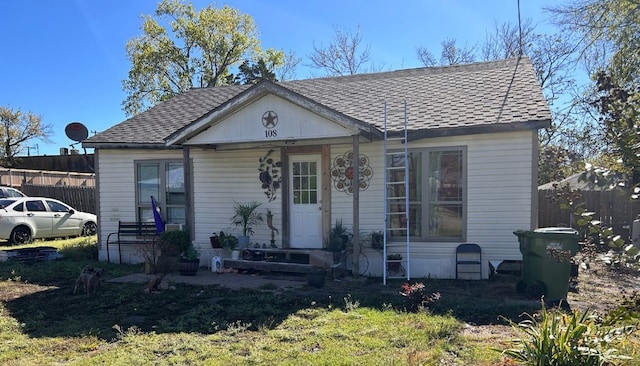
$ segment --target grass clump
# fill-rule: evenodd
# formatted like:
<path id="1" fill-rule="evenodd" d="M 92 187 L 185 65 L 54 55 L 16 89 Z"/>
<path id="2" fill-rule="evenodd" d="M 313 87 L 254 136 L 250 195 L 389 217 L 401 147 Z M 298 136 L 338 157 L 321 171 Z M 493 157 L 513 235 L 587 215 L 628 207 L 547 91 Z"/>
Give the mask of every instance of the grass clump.
<path id="1" fill-rule="evenodd" d="M 630 360 L 631 357 L 621 354 L 618 348 L 629 334 L 633 333 L 636 329 L 636 325 L 625 325 L 608 316 L 604 318 L 589 310 L 565 312 L 559 309 L 547 310 L 543 302 L 541 311 L 537 314 L 533 315 L 526 314 L 527 319 L 517 324 L 509 320 L 510 324 L 517 330 L 521 337 L 513 341 L 517 347 L 502 350 L 503 354 L 525 365 L 574 365 L 578 366 L 587 365 L 609 365 L 624 361 Z"/>

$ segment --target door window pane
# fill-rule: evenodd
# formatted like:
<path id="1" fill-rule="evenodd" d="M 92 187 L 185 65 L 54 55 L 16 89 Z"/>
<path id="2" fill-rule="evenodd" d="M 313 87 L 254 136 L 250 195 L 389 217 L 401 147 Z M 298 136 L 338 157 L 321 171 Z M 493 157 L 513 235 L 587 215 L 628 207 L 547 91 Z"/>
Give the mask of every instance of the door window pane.
<path id="1" fill-rule="evenodd" d="M 293 204 L 318 204 L 318 187 L 317 166 L 317 162 L 292 162 L 292 188 Z"/>

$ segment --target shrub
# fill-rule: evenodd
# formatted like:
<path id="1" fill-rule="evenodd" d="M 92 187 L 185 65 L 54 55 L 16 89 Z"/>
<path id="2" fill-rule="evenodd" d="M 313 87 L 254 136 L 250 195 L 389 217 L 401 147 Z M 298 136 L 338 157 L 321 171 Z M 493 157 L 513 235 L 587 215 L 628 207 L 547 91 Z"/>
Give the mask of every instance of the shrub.
<path id="1" fill-rule="evenodd" d="M 405 309 L 410 312 L 415 312 L 427 309 L 430 304 L 440 299 L 440 293 L 436 292 L 429 294 L 424 284 L 419 282 L 412 284 L 408 282 L 402 283 L 400 294 L 405 297 Z"/>
<path id="2" fill-rule="evenodd" d="M 507 319 L 511 326 L 521 334 L 521 338 L 513 340 L 517 347 L 503 350 L 503 354 L 525 365 L 602 365 L 609 364 L 617 360 L 629 359 L 629 357 L 618 354 L 618 349 L 614 347 L 620 343 L 625 336 L 635 329 L 627 326 L 606 326 L 595 313 L 588 310 L 582 312 L 574 311 L 567 313 L 557 310 L 547 311 L 544 304 L 539 314 L 532 316 L 526 313 L 527 319 L 517 324 Z"/>
<path id="3" fill-rule="evenodd" d="M 163 255 L 174 256 L 178 256 L 192 246 L 190 238 L 189 232 L 181 230 L 177 230 L 173 231 L 167 231 L 163 232 L 160 236 L 160 247 Z"/>

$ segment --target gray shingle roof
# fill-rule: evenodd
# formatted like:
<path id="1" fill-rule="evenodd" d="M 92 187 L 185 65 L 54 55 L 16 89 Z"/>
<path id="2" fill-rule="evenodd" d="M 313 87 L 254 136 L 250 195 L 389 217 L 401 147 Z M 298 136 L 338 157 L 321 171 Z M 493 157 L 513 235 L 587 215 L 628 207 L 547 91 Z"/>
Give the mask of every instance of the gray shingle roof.
<path id="1" fill-rule="evenodd" d="M 409 69 L 387 72 L 281 82 L 280 85 L 340 113 L 382 129 L 384 122 L 384 105 L 387 104 L 387 122 L 390 130 L 397 130 L 404 117 L 404 104 L 406 100 L 409 129 L 427 135 L 431 132 L 446 131 L 477 131 L 523 124 L 536 128 L 550 124 L 551 115 L 536 78 L 530 60 L 525 57 L 521 59 L 513 59 L 453 66 Z M 213 88 L 192 89 L 106 130 L 84 141 L 85 146 L 108 144 L 123 145 L 150 144 L 164 144 L 164 139 L 177 130 L 195 121 L 221 104 L 231 99 L 251 86 L 226 86 Z"/>

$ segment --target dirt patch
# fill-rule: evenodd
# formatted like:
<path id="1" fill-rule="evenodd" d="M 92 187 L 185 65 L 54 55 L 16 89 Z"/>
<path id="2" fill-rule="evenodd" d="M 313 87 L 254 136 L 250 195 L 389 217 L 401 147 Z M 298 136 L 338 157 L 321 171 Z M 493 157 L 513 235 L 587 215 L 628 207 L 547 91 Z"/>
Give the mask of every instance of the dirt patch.
<path id="1" fill-rule="evenodd" d="M 620 304 L 624 297 L 640 291 L 640 271 L 631 269 L 623 269 L 613 270 L 606 266 L 601 261 L 591 262 L 588 267 L 581 266 L 574 291 L 570 291 L 568 295 L 568 300 L 572 308 L 583 310 L 588 309 L 592 309 L 601 312 L 606 311 Z"/>

